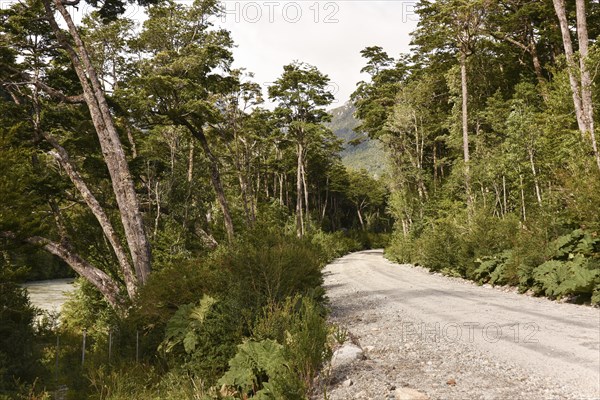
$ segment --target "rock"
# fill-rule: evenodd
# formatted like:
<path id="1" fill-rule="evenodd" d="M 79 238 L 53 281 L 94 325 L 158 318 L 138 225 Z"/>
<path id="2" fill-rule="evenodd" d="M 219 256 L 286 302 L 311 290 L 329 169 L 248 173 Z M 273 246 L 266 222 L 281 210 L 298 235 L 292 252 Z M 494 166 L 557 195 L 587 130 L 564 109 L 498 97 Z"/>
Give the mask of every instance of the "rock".
<path id="1" fill-rule="evenodd" d="M 356 393 L 354 397 L 354 398 L 358 399 L 362 399 L 367 397 L 367 395 L 365 391 L 361 391 L 357 393 Z"/>
<path id="2" fill-rule="evenodd" d="M 363 350 L 359 347 L 351 343 L 347 343 L 335 351 L 332 357 L 331 364 L 333 368 L 349 364 L 357 360 L 361 360 L 365 358 L 364 355 Z"/>
<path id="3" fill-rule="evenodd" d="M 374 350 L 374 346 L 365 346 L 364 349 L 367 353 L 369 353 L 373 351 Z"/>
<path id="4" fill-rule="evenodd" d="M 414 389 L 410 388 L 399 388 L 394 391 L 395 400 L 428 400 L 429 398 L 427 395 Z"/>
<path id="5" fill-rule="evenodd" d="M 450 379 L 447 381 L 447 385 L 451 386 L 455 386 L 456 384 L 456 380 L 454 379 Z"/>
<path id="6" fill-rule="evenodd" d="M 348 379 L 346 380 L 342 383 L 343 388 L 344 387 L 348 387 L 352 386 L 354 382 L 350 379 Z"/>

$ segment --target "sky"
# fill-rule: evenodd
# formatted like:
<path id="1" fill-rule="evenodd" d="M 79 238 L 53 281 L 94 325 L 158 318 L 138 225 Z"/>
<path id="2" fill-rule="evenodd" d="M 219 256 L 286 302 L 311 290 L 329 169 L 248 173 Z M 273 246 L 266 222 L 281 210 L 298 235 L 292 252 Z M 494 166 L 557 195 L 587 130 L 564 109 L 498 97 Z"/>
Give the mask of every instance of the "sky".
<path id="1" fill-rule="evenodd" d="M 329 76 L 331 83 L 330 90 L 336 97 L 330 108 L 338 107 L 348 101 L 358 82 L 368 77 L 359 73 L 365 63 L 359 52 L 367 46 L 381 46 L 392 58 L 409 51 L 410 34 L 416 27 L 418 18 L 413 9 L 417 0 L 340 0 L 334 1 L 318 0 L 223 0 L 224 16 L 213 18 L 214 25 L 230 30 L 236 46 L 234 50 L 234 68 L 243 68 L 255 74 L 254 81 L 262 85 L 266 100 L 266 88 L 282 74 L 283 66 L 295 61 L 302 61 L 313 65 Z M 142 8 L 134 4 L 129 6 L 124 16 L 141 23 L 146 17 Z M 94 8 L 83 2 L 77 9 L 71 11 L 76 22 Z M 1 9 L 18 0 L 0 0 Z M 184 4 L 194 0 L 178 0 Z M 269 108 L 274 105 L 266 103 Z"/>
<path id="2" fill-rule="evenodd" d="M 235 67 L 242 67 L 255 74 L 255 81 L 266 87 L 283 73 L 283 66 L 296 60 L 306 62 L 315 66 L 322 72 L 328 75 L 331 81 L 330 89 L 336 98 L 332 108 L 345 104 L 354 90 L 357 82 L 365 78 L 359 71 L 365 64 L 359 52 L 367 46 L 379 45 L 393 57 L 409 50 L 410 34 L 416 27 L 417 17 L 414 12 L 415 1 L 390 0 L 386 1 L 353 0 L 331 1 L 302 0 L 298 1 L 243 1 L 229 0 L 224 2 L 225 14 L 215 20 L 215 24 L 230 30 L 237 47 L 234 49 Z"/>

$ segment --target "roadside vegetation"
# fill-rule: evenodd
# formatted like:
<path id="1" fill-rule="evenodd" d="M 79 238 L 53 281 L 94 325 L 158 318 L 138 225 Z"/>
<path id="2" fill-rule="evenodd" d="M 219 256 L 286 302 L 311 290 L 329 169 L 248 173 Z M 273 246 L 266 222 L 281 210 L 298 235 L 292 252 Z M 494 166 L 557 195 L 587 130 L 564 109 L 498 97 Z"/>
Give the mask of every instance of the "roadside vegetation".
<path id="1" fill-rule="evenodd" d="M 529 2 L 516 0 L 486 2 L 445 0 L 420 2 L 416 9 L 421 19 L 413 36 L 414 52 L 395 58 L 376 45 L 362 51 L 370 79 L 360 83 L 353 96 L 361 129 L 385 144 L 391 163 L 391 192 L 389 208 L 395 219 L 395 231 L 386 253 L 391 260 L 421 264 L 435 271 L 495 285 L 513 285 L 546 297 L 600 304 L 600 159 L 594 123 L 597 119 L 600 54 L 598 46 L 598 4 L 581 0 L 569 3 L 558 1 Z"/>

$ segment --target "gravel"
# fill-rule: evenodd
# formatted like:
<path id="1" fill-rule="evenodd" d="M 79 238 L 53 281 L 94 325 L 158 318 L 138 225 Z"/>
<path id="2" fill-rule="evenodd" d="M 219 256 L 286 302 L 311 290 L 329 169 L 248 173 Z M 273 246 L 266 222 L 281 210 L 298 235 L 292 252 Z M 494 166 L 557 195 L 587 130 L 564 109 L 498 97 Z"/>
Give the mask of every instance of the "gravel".
<path id="1" fill-rule="evenodd" d="M 564 304 L 518 294 L 512 291 L 474 285 L 464 280 L 431 274 L 423 268 L 393 264 L 383 258 L 381 250 L 354 253 L 337 260 L 326 268 L 326 286 L 332 309 L 331 322 L 348 333 L 337 337 L 362 348 L 364 356 L 340 365 L 331 365 L 323 371 L 314 399 L 344 400 L 357 399 L 540 399 L 600 399 L 600 309 L 570 304 Z"/>

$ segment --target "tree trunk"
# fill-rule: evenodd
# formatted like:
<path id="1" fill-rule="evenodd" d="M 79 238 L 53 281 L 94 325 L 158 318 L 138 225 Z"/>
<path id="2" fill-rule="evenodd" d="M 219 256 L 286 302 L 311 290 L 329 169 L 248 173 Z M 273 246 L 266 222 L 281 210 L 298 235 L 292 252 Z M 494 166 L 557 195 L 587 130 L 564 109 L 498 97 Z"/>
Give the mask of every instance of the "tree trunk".
<path id="1" fill-rule="evenodd" d="M 357 207 L 357 212 L 359 219 L 359 221 L 361 225 L 361 228 L 364 232 L 365 228 L 365 225 L 363 219 L 362 214 L 359 207 Z"/>
<path id="2" fill-rule="evenodd" d="M 503 194 L 504 213 L 505 215 L 508 211 L 507 210 L 507 196 L 506 183 L 506 179 L 505 175 L 502 176 Z"/>
<path id="3" fill-rule="evenodd" d="M 53 155 L 59 162 L 88 207 L 96 218 L 101 227 L 104 234 L 108 240 L 116 256 L 125 281 L 127 291 L 130 298 L 133 299 L 137 290 L 137 279 L 129 262 L 127 255 L 113 226 L 104 210 L 80 175 L 71 161 L 66 151 L 53 136 L 46 132 L 41 132 L 48 143 L 52 145 L 55 150 Z"/>
<path id="4" fill-rule="evenodd" d="M 595 136 L 593 103 L 592 94 L 592 80 L 587 65 L 589 49 L 589 42 L 585 6 L 585 0 L 576 0 L 577 30 L 579 44 L 580 62 L 581 86 L 581 94 L 583 117 L 586 127 L 586 131 L 590 136 L 595 159 L 599 170 L 600 170 L 600 157 Z"/>
<path id="5" fill-rule="evenodd" d="M 567 67 L 574 105 L 576 117 L 579 129 L 583 136 L 586 131 L 586 125 L 583 116 L 583 107 L 577 78 L 575 75 L 576 70 L 578 69 L 574 59 L 574 55 L 571 37 L 566 13 L 564 0 L 553 0 L 554 7 L 558 18 L 561 30 L 564 50 L 567 63 Z"/>
<path id="6" fill-rule="evenodd" d="M 297 168 L 296 191 L 297 189 L 296 198 L 296 224 L 297 236 L 301 238 L 304 234 L 303 207 L 302 200 L 303 202 L 302 189 L 302 176 L 303 154 L 304 151 L 301 143 L 297 143 Z"/>
<path id="7" fill-rule="evenodd" d="M 521 202 L 522 216 L 522 220 L 526 222 L 526 207 L 524 191 L 523 175 L 520 172 L 519 176 L 520 182 L 520 192 Z"/>
<path id="8" fill-rule="evenodd" d="M 82 86 L 86 103 L 102 149 L 103 156 L 109 172 L 115 197 L 120 213 L 126 239 L 131 255 L 138 282 L 143 285 L 147 280 L 151 270 L 151 260 L 150 245 L 147 238 L 139 205 L 133 182 L 122 145 L 100 83 L 86 48 L 70 15 L 66 10 L 60 0 L 55 0 L 54 5 L 63 17 L 74 44 L 74 49 L 63 33 L 54 17 L 54 11 L 49 0 L 44 0 L 46 15 L 51 26 L 60 43 L 67 53 Z"/>
<path id="9" fill-rule="evenodd" d="M 234 227 L 228 205 L 221 179 L 218 162 L 218 160 L 212 152 L 202 128 L 197 129 L 186 120 L 182 119 L 183 120 L 175 121 L 186 127 L 190 132 L 199 142 L 202 149 L 209 161 L 210 176 L 211 182 L 217 198 L 220 207 L 223 214 L 224 222 L 229 241 L 232 241 L 234 237 Z"/>
<path id="10" fill-rule="evenodd" d="M 41 237 L 36 236 L 26 239 L 26 242 L 41 247 L 45 250 L 61 259 L 73 269 L 77 273 L 95 286 L 114 309 L 118 310 L 122 308 L 122 304 L 119 297 L 120 288 L 116 281 L 103 271 L 93 266 L 83 258 L 73 252 L 71 248 L 66 243 L 57 243 Z"/>
<path id="11" fill-rule="evenodd" d="M 467 205 L 471 210 L 472 203 L 470 183 L 470 168 L 469 163 L 470 159 L 469 148 L 468 119 L 468 90 L 467 81 L 466 60 L 467 56 L 465 51 L 463 50 L 460 57 L 461 80 L 462 102 L 462 124 L 463 144 L 463 148 L 465 183 L 465 187 L 467 199 Z"/>
<path id="12" fill-rule="evenodd" d="M 305 157 L 303 154 L 303 163 L 301 167 L 302 177 L 303 190 L 304 194 L 305 216 L 305 225 L 309 228 L 310 228 L 309 199 L 309 193 L 307 183 L 307 179 L 304 165 L 305 161 Z"/>
<path id="13" fill-rule="evenodd" d="M 534 182 L 535 187 L 536 197 L 538 204 L 541 208 L 542 202 L 541 191 L 538 179 L 537 172 L 534 161 L 533 153 L 533 149 L 529 149 L 528 153 L 529 153 L 530 164 L 531 166 Z"/>

